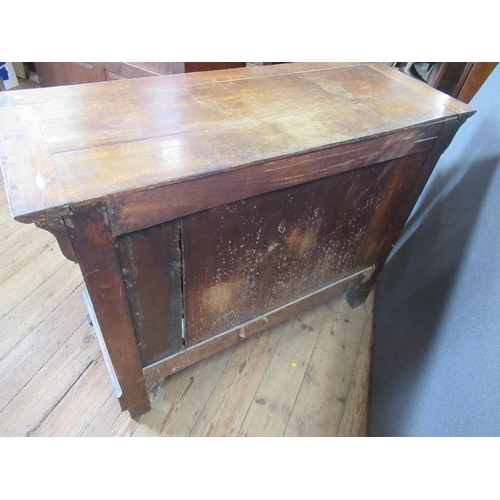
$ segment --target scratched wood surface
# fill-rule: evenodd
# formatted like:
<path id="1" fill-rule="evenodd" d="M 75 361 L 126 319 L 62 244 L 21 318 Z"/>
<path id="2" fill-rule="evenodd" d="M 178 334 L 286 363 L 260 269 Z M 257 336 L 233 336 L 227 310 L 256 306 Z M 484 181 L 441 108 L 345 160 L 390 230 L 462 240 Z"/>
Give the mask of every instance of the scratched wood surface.
<path id="1" fill-rule="evenodd" d="M 280 307 L 370 266 L 371 262 L 360 263 L 358 256 L 366 231 L 392 175 L 392 161 L 375 166 L 349 172 L 214 208 L 182 218 L 183 254 L 185 266 L 186 324 L 186 343 L 190 346 Z"/>
<path id="2" fill-rule="evenodd" d="M 151 364 L 162 358 L 179 351 L 182 346 L 182 334 L 181 321 L 183 307 L 181 277 L 179 221 L 175 220 L 143 231 L 125 235 L 118 239 L 118 254 L 136 339 L 143 367 Z"/>
<path id="3" fill-rule="evenodd" d="M 411 78 L 385 67 L 352 63 L 295 63 L 274 66 L 112 81 L 85 85 L 1 93 L 0 98 L 1 148 L 2 166 L 14 215 L 26 221 L 36 220 L 35 214 L 61 210 L 67 205 L 93 200 L 113 194 L 140 190 L 206 176 L 301 153 L 386 134 L 465 113 L 472 113 L 471 108 L 431 89 L 415 86 Z M 33 129 L 26 133 L 19 124 L 27 124 Z M 27 150 L 37 161 L 27 161 Z"/>
<path id="4" fill-rule="evenodd" d="M 153 410 L 137 421 L 132 420 L 127 412 L 123 413 L 115 396 L 92 327 L 86 322 L 86 311 L 82 297 L 83 281 L 78 266 L 65 259 L 49 233 L 14 222 L 9 214 L 4 192 L 0 190 L 0 241 L 3 249 L 0 253 L 0 268 L 7 271 L 0 279 L 0 436 L 120 436 L 333 435 L 356 435 L 365 433 L 367 409 L 365 400 L 367 373 L 365 366 L 369 361 L 371 302 L 355 310 L 350 309 L 341 297 L 277 327 L 188 368 L 163 382 L 149 387 Z M 29 241 L 30 258 L 16 264 L 16 258 L 26 250 L 25 241 Z"/>

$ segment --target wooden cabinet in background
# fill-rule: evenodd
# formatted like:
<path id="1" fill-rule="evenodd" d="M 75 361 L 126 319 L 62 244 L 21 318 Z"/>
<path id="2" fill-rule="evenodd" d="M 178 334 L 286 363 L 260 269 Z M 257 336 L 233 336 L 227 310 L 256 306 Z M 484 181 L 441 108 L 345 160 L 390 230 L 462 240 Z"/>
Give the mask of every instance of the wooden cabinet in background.
<path id="1" fill-rule="evenodd" d="M 42 87 L 68 85 L 106 81 L 121 79 L 136 78 L 194 72 L 227 69 L 245 66 L 245 63 L 233 62 L 36 62 L 35 67 Z"/>

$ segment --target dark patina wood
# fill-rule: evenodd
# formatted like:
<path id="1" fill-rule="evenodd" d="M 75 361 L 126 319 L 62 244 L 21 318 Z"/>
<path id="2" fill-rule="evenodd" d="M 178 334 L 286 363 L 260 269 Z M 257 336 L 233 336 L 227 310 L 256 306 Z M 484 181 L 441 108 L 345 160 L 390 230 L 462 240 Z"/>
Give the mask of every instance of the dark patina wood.
<path id="1" fill-rule="evenodd" d="M 244 67 L 246 63 L 238 62 L 36 62 L 35 66 L 40 82 L 43 87 L 80 84 L 131 78 L 137 78 L 184 73 L 207 71 Z"/>
<path id="2" fill-rule="evenodd" d="M 125 235 L 117 239 L 117 247 L 120 264 L 136 338 L 143 367 L 182 349 L 182 334 L 183 298 L 182 300 L 179 221 L 175 220 L 141 231 Z"/>
<path id="3" fill-rule="evenodd" d="M 343 292 L 353 308 L 365 301 L 438 159 L 462 124 L 475 110 L 425 84 L 381 64 L 335 63 L 299 63 L 128 80 L 0 94 L 1 162 L 12 215 L 20 222 L 33 223 L 54 233 L 66 257 L 78 260 L 87 287 L 89 308 L 102 334 L 103 347 L 119 386 L 121 406 L 136 416 L 150 408 L 145 386 Z"/>
<path id="4" fill-rule="evenodd" d="M 376 215 L 370 222 L 366 238 L 363 245 L 360 249 L 360 261 L 365 263 L 369 262 L 375 264 L 376 268 L 370 280 L 358 287 L 348 291 L 347 298 L 351 306 L 354 307 L 364 302 L 372 289 L 381 272 L 382 268 L 414 207 L 439 158 L 448 146 L 463 122 L 459 119 L 449 119 L 444 122 L 442 131 L 434 148 L 428 152 L 402 158 L 398 161 L 386 193 L 383 196 L 383 202 L 379 208 Z"/>
<path id="5" fill-rule="evenodd" d="M 190 347 L 144 368 L 144 374 L 147 383 L 167 377 L 192 364 L 215 354 L 248 338 L 283 322 L 299 314 L 309 310 L 334 297 L 346 292 L 352 287 L 357 288 L 370 279 L 374 268 L 370 268 L 333 283 L 299 299 L 274 310 L 267 311 L 264 315 L 258 316 L 247 322 L 222 332 L 205 341 Z"/>
<path id="6" fill-rule="evenodd" d="M 112 232 L 117 235 L 141 229 L 152 224 L 179 217 L 234 201 L 284 188 L 331 175 L 401 157 L 414 152 L 427 151 L 433 147 L 442 129 L 442 122 L 374 138 L 361 142 L 344 144 L 321 150 L 294 156 L 292 161 L 287 157 L 262 163 L 251 164 L 239 169 L 193 179 L 188 179 L 184 182 L 153 187 L 147 190 L 147 194 L 143 191 L 133 191 L 110 196 L 108 202 Z"/>
<path id="7" fill-rule="evenodd" d="M 174 62 L 36 62 L 35 66 L 41 85 L 44 87 L 90 83 L 128 78 L 138 78 L 181 73 L 185 71 L 184 63 Z"/>
<path id="8" fill-rule="evenodd" d="M 227 69 L 244 67 L 246 63 L 242 62 L 184 62 L 185 70 L 188 74 L 190 72 L 209 71 Z"/>

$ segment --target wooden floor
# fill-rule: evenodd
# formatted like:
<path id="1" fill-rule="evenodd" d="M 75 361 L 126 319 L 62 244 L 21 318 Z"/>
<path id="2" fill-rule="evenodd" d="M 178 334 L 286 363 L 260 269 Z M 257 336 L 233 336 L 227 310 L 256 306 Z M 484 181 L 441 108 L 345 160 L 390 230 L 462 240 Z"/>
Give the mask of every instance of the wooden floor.
<path id="1" fill-rule="evenodd" d="M 369 369 L 373 324 L 373 296 L 362 306 L 352 311 L 341 297 L 197 364 L 150 388 L 152 410 L 136 422 L 120 411 L 93 331 L 87 320 L 82 294 L 82 279 L 78 266 L 66 260 L 50 234 L 38 228 L 14 222 L 10 217 L 2 183 L 0 189 L 0 436 L 363 436 L 367 434 Z"/>

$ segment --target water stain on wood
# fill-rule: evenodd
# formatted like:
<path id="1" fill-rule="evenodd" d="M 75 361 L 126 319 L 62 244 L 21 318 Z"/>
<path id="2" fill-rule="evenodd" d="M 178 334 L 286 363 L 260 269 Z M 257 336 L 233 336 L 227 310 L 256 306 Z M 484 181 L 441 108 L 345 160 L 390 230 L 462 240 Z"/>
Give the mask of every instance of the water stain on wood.
<path id="1" fill-rule="evenodd" d="M 357 262 L 358 254 L 370 218 L 377 208 L 392 171 L 392 161 L 373 167 L 367 167 L 358 171 L 347 172 L 318 181 L 314 181 L 221 206 L 182 218 L 186 301 L 186 345 L 191 346 L 304 296 L 330 283 L 361 270 Z M 301 325 L 304 331 L 309 325 Z"/>
<path id="2" fill-rule="evenodd" d="M 143 366 L 150 364 L 163 357 L 179 351 L 182 347 L 181 321 L 182 317 L 182 302 L 179 227 L 178 220 L 167 223 L 118 238 L 117 247 L 121 270 L 140 356 Z"/>

